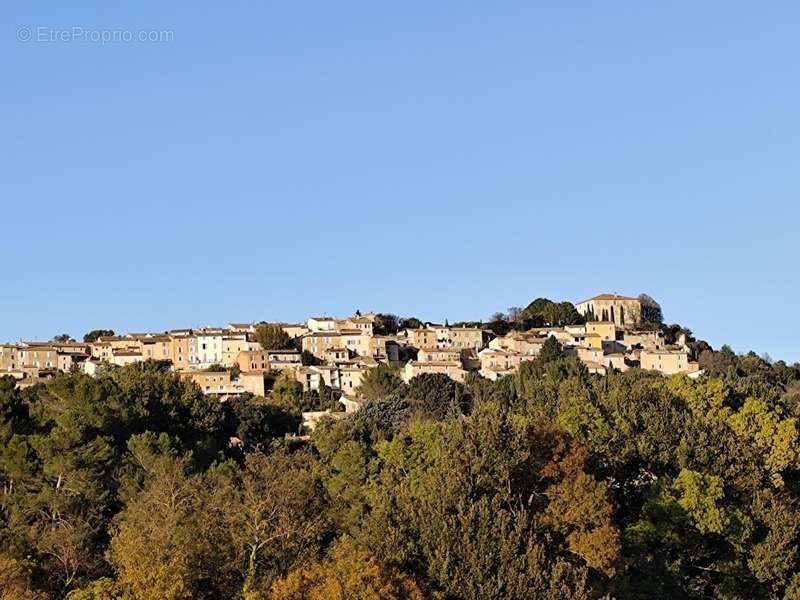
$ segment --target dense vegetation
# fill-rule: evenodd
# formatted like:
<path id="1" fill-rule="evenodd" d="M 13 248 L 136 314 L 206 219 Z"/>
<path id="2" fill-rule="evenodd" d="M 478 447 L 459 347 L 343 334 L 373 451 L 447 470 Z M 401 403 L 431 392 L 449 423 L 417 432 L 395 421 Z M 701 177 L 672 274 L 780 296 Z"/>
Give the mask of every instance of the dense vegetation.
<path id="1" fill-rule="evenodd" d="M 275 400 L 251 398 L 219 403 L 154 363 L 109 370 L 96 378 L 64 373 L 46 385 L 18 391 L 9 378 L 0 379 L 0 599 L 63 598 L 78 600 L 218 598 L 276 599 L 427 598 L 455 599 L 710 598 L 800 598 L 800 441 L 800 368 L 705 348 L 706 376 L 696 381 L 637 371 L 590 376 L 578 362 L 551 354 L 494 383 L 471 375 L 464 386 L 438 374 L 421 376 L 404 385 L 389 368 L 376 370 L 365 389 L 370 400 L 352 417 L 324 422 L 309 440 L 285 438 L 296 429 L 304 395 L 285 381 L 278 381 Z"/>

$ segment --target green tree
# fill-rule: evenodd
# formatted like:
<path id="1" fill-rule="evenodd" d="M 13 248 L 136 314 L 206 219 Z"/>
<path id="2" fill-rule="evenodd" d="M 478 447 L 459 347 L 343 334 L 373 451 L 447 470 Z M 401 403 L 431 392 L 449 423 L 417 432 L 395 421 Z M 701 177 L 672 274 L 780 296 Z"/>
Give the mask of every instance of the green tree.
<path id="1" fill-rule="evenodd" d="M 322 361 L 315 356 L 314 354 L 307 350 L 303 350 L 301 354 L 301 362 L 303 366 L 312 366 L 322 364 Z"/>
<path id="2" fill-rule="evenodd" d="M 542 346 L 537 356 L 537 361 L 541 364 L 543 364 L 557 360 L 561 357 L 562 353 L 561 347 L 557 340 L 553 336 L 549 336 Z"/>
<path id="3" fill-rule="evenodd" d="M 146 477 L 142 489 L 116 518 L 113 527 L 109 558 L 117 574 L 118 585 L 131 592 L 137 600 L 168 600 L 173 599 L 233 597 L 241 583 L 229 560 L 234 548 L 225 522 L 234 495 L 230 480 L 221 473 L 191 475 L 188 457 L 173 458 L 165 455 L 144 466 Z"/>
<path id="4" fill-rule="evenodd" d="M 400 320 L 399 329 L 418 329 L 424 326 L 424 323 L 419 319 L 415 317 L 408 317 Z"/>
<path id="5" fill-rule="evenodd" d="M 373 333 L 376 335 L 393 335 L 397 333 L 400 327 L 400 319 L 397 315 L 386 313 L 379 313 L 375 315 L 375 320 L 373 324 Z"/>
<path id="6" fill-rule="evenodd" d="M 228 423 L 227 428 L 242 444 L 246 451 L 262 451 L 267 449 L 273 440 L 282 438 L 288 434 L 296 433 L 300 424 L 300 416 L 295 412 L 269 402 L 262 398 L 246 398 L 240 397 L 228 400 L 225 405 L 228 410 Z"/>
<path id="7" fill-rule="evenodd" d="M 84 334 L 83 339 L 84 343 L 91 343 L 97 341 L 101 337 L 109 337 L 115 335 L 114 331 L 110 329 L 96 329 Z"/>
<path id="8" fill-rule="evenodd" d="M 328 525 L 325 491 L 315 469 L 315 462 L 310 453 L 299 452 L 294 454 L 270 454 L 254 453 L 247 456 L 241 478 L 241 485 L 234 500 L 225 513 L 227 532 L 231 536 L 237 567 L 242 576 L 244 596 L 255 589 L 268 587 L 275 576 L 285 572 L 301 557 L 310 555 L 318 549 Z"/>
<path id="9" fill-rule="evenodd" d="M 427 576 L 447 593 L 455 597 L 470 599 L 528 598 L 533 597 L 564 598 L 589 598 L 586 568 L 573 561 L 568 550 L 551 545 L 552 534 L 536 518 L 546 500 L 539 470 L 549 462 L 550 442 L 537 443 L 533 430 L 522 423 L 515 424 L 498 406 L 483 406 L 469 418 L 435 423 L 422 421 L 412 424 L 406 434 L 379 446 L 385 495 L 369 517 L 380 521 L 371 527 L 375 532 L 370 538 L 379 557 L 405 563 L 424 565 Z"/>
<path id="10" fill-rule="evenodd" d="M 545 325 L 558 326 L 579 324 L 585 321 L 570 302 L 554 302 L 546 298 L 537 298 L 526 307 L 522 312 L 522 316 L 527 319 L 538 325 Z"/>
<path id="11" fill-rule="evenodd" d="M 303 408 L 303 390 L 302 386 L 294 377 L 292 372 L 288 370 L 283 370 L 274 382 L 269 398 L 271 402 L 290 411 L 300 412 Z"/>
<path id="12" fill-rule="evenodd" d="M 462 384 L 455 381 L 448 376 L 443 374 L 424 373 L 411 379 L 408 386 L 408 396 L 412 409 L 420 415 L 439 420 L 448 417 L 452 418 L 469 411 L 471 402 Z"/>
<path id="13" fill-rule="evenodd" d="M 292 347 L 292 340 L 280 325 L 266 323 L 262 323 L 257 326 L 254 335 L 255 339 L 261 346 L 265 350 L 273 350 L 288 349 Z"/>
<path id="14" fill-rule="evenodd" d="M 642 308 L 642 313 L 641 317 L 643 322 L 659 324 L 663 322 L 663 316 L 661 306 L 650 296 L 644 293 L 639 295 L 638 299 Z"/>
<path id="15" fill-rule="evenodd" d="M 375 367 L 366 371 L 357 390 L 360 395 L 369 400 L 377 400 L 386 398 L 401 387 L 403 383 L 397 373 L 397 369 L 383 363 Z"/>

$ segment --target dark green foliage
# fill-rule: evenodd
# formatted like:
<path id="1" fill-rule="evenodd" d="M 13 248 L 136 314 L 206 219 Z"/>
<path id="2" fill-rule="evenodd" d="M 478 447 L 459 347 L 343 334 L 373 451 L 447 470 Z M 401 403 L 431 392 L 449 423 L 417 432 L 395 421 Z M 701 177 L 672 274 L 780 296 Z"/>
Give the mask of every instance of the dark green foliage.
<path id="1" fill-rule="evenodd" d="M 653 298 L 646 294 L 640 294 L 638 298 L 641 304 L 642 310 L 641 318 L 643 322 L 648 323 L 659 324 L 663 322 L 663 316 L 661 306 Z"/>
<path id="2" fill-rule="evenodd" d="M 507 313 L 497 312 L 491 315 L 488 322 L 484 323 L 469 322 L 462 325 L 477 326 L 482 326 L 498 336 L 502 336 L 513 330 L 524 331 L 537 327 L 581 324 L 585 322 L 585 318 L 579 314 L 571 302 L 555 302 L 545 298 L 537 298 L 524 309 L 517 307 L 510 307 Z"/>
<path id="3" fill-rule="evenodd" d="M 373 333 L 376 335 L 391 335 L 396 334 L 399 330 L 401 321 L 398 315 L 379 313 L 375 315 L 375 320 L 373 326 Z"/>
<path id="4" fill-rule="evenodd" d="M 309 439 L 285 437 L 297 430 L 300 410 L 338 407 L 337 392 L 327 387 L 306 393 L 288 372 L 277 378 L 267 399 L 244 396 L 219 402 L 155 362 L 109 369 L 95 377 L 64 373 L 46 384 L 19 391 L 10 377 L 0 377 L 0 598 L 126 600 L 205 598 L 266 599 L 273 582 L 326 556 L 344 542 L 447 600 L 526 598 L 678 598 L 773 599 L 800 598 L 800 367 L 721 349 L 702 352 L 707 375 L 696 380 L 634 370 L 591 376 L 575 356 L 562 356 L 555 339 L 548 341 L 537 360 L 523 362 L 516 373 L 492 382 L 473 373 L 461 385 L 443 375 L 422 375 L 403 385 L 387 366 L 371 370 L 370 397 L 354 415 L 322 421 Z"/>
<path id="5" fill-rule="evenodd" d="M 549 336 L 542 346 L 536 360 L 541 364 L 544 364 L 560 359 L 562 350 L 557 340 L 553 337 Z"/>
<path id="6" fill-rule="evenodd" d="M 292 348 L 292 340 L 279 324 L 260 323 L 257 327 L 254 335 L 255 339 L 261 346 L 265 350 L 275 350 L 288 349 Z"/>
<path id="7" fill-rule="evenodd" d="M 400 320 L 399 325 L 399 329 L 417 329 L 423 327 L 424 323 L 419 319 L 415 317 L 408 317 Z"/>
<path id="8" fill-rule="evenodd" d="M 385 364 L 380 364 L 376 367 L 368 370 L 364 375 L 357 391 L 360 395 L 369 400 L 379 400 L 387 397 L 402 387 L 403 383 L 398 374 L 397 369 Z"/>
<path id="9" fill-rule="evenodd" d="M 243 398 L 239 397 L 228 401 L 226 405 L 230 420 L 227 429 L 233 432 L 234 436 L 240 440 L 247 451 L 265 449 L 271 441 L 296 432 L 300 424 L 300 417 L 295 413 L 260 399 Z"/>
<path id="10" fill-rule="evenodd" d="M 522 312 L 522 316 L 527 319 L 540 323 L 542 325 L 569 325 L 584 323 L 583 317 L 577 311 L 572 303 L 568 302 L 554 302 L 546 298 L 537 298 L 526 307 Z"/>
<path id="11" fill-rule="evenodd" d="M 303 366 L 312 366 L 322 364 L 322 361 L 313 354 L 307 350 L 303 350 L 301 354 L 301 362 Z"/>
<path id="12" fill-rule="evenodd" d="M 453 418 L 469 411 L 471 404 L 471 400 L 465 392 L 463 385 L 442 374 L 421 374 L 411 379 L 408 388 L 408 396 L 412 409 L 420 415 L 436 419 Z"/>
<path id="13" fill-rule="evenodd" d="M 101 337 L 109 337 L 115 335 L 114 331 L 110 329 L 97 329 L 89 332 L 84 335 L 83 338 L 84 343 L 89 343 L 94 342 Z"/>

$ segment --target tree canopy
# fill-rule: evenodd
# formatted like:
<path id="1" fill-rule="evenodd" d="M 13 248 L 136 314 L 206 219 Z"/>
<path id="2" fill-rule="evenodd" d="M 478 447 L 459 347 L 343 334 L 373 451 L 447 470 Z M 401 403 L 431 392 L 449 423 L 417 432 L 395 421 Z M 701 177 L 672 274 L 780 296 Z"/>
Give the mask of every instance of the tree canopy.
<path id="1" fill-rule="evenodd" d="M 96 329 L 86 333 L 83 337 L 83 343 L 91 343 L 97 341 L 101 337 L 105 337 L 114 336 L 115 334 L 114 330 L 108 329 Z"/>
<path id="2" fill-rule="evenodd" d="M 311 435 L 295 437 L 302 409 L 322 409 L 336 398 L 330 387 L 308 392 L 288 374 L 278 377 L 267 399 L 244 396 L 220 402 L 155 362 L 105 369 L 95 377 L 71 372 L 21 391 L 11 377 L 0 377 L 0 599 L 57 600 L 384 598 L 436 598 L 452 600 L 643 598 L 797 599 L 800 592 L 800 366 L 709 348 L 701 352 L 707 373 L 698 379 L 633 370 L 593 375 L 573 356 L 563 356 L 554 339 L 536 360 L 523 362 L 517 372 L 492 382 L 472 373 L 460 384 L 442 375 L 424 374 L 402 385 L 390 369 L 373 370 L 362 409 L 341 419 L 323 419 Z"/>
<path id="3" fill-rule="evenodd" d="M 280 325 L 265 323 L 261 323 L 256 328 L 254 335 L 255 339 L 261 346 L 265 350 L 279 350 L 292 348 L 292 339 L 283 329 Z"/>

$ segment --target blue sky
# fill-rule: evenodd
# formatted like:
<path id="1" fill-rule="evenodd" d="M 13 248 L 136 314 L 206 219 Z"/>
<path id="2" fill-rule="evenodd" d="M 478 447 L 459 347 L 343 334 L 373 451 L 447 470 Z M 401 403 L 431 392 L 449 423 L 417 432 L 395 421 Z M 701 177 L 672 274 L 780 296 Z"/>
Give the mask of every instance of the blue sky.
<path id="1" fill-rule="evenodd" d="M 648 293 L 661 302 L 667 320 L 683 323 L 705 340 L 792 361 L 800 360 L 800 325 L 797 320 L 800 116 L 800 4 L 789 2 L 556 3 L 508 2 L 104 2 L 8 2 L 0 8 L 3 91 L 0 95 L 0 246 L 4 267 L 0 285 L 0 340 L 47 338 L 65 331 L 77 337 L 94 328 L 136 331 L 250 320 L 300 320 L 311 314 L 377 310 L 434 320 L 479 318 L 540 296 L 577 301 L 601 292 Z M 173 39 L 162 42 L 93 42 L 101 31 L 171 31 Z M 74 39 L 47 41 L 53 29 Z"/>

